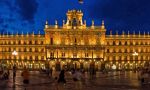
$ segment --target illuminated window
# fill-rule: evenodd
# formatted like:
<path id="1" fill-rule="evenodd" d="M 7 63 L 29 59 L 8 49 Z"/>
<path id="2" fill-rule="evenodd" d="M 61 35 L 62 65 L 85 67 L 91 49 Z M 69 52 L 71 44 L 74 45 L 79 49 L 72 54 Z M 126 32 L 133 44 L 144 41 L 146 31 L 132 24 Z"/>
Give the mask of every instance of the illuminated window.
<path id="1" fill-rule="evenodd" d="M 29 51 L 32 52 L 32 48 L 30 48 Z"/>
<path id="2" fill-rule="evenodd" d="M 35 56 L 35 60 L 38 60 L 38 56 Z"/>
<path id="3" fill-rule="evenodd" d="M 21 44 L 21 41 L 19 39 L 18 44 Z"/>
<path id="4" fill-rule="evenodd" d="M 27 51 L 25 47 L 24 50 L 25 53 Z"/>
<path id="5" fill-rule="evenodd" d="M 113 41 L 113 45 L 116 45 L 115 42 L 116 41 Z"/>
<path id="6" fill-rule="evenodd" d="M 24 45 L 26 45 L 26 41 L 24 41 Z"/>
<path id="7" fill-rule="evenodd" d="M 50 38 L 50 44 L 53 45 L 53 38 Z"/>
<path id="8" fill-rule="evenodd" d="M 77 40 L 76 37 L 74 41 L 75 45 L 77 44 Z"/>
<path id="9" fill-rule="evenodd" d="M 41 52 L 44 52 L 44 48 L 43 49 L 42 47 Z"/>
<path id="10" fill-rule="evenodd" d="M 37 46 L 38 43 L 36 39 L 35 43 Z"/>
<path id="11" fill-rule="evenodd" d="M 29 44 L 32 45 L 32 41 L 29 41 Z"/>
<path id="12" fill-rule="evenodd" d="M 54 53 L 52 51 L 50 54 L 50 58 L 54 58 Z"/>
<path id="13" fill-rule="evenodd" d="M 88 53 L 85 53 L 85 58 L 89 57 Z"/>
<path id="14" fill-rule="evenodd" d="M 43 41 L 41 41 L 41 44 L 43 44 Z"/>
<path id="15" fill-rule="evenodd" d="M 107 53 L 109 53 L 109 49 L 107 49 Z"/>
<path id="16" fill-rule="evenodd" d="M 76 58 L 77 57 L 77 53 L 73 53 L 73 58 Z"/>
<path id="17" fill-rule="evenodd" d="M 27 56 L 26 57 L 25 55 L 24 60 L 27 60 Z"/>
<path id="18" fill-rule="evenodd" d="M 38 48 L 35 48 L 35 52 L 38 52 Z"/>
<path id="19" fill-rule="evenodd" d="M 127 45 L 127 41 L 125 41 L 125 45 Z"/>
<path id="20" fill-rule="evenodd" d="M 41 56 L 41 60 L 44 60 L 44 56 Z"/>
<path id="21" fill-rule="evenodd" d="M 21 48 L 20 47 L 18 51 L 21 52 Z"/>
<path id="22" fill-rule="evenodd" d="M 121 41 L 119 41 L 119 45 L 122 45 Z"/>
<path id="23" fill-rule="evenodd" d="M 31 55 L 29 59 L 32 60 L 32 56 Z"/>
<path id="24" fill-rule="evenodd" d="M 62 56 L 63 57 L 65 57 L 65 53 L 63 51 Z"/>

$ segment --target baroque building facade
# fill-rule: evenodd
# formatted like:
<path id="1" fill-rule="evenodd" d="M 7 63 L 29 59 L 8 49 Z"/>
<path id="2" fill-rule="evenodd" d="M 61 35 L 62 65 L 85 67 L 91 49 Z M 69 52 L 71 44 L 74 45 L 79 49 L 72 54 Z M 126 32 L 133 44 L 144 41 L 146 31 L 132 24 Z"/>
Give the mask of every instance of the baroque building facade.
<path id="1" fill-rule="evenodd" d="M 149 55 L 150 49 L 150 38 L 149 34 L 140 35 L 142 34 L 136 35 L 135 33 L 131 34 L 125 34 L 123 31 L 122 35 L 117 35 L 119 34 L 113 35 L 110 31 L 110 35 L 106 35 L 106 31 L 105 26 L 103 20 L 101 26 L 95 26 L 93 20 L 91 26 L 87 26 L 85 21 L 82 20 L 83 14 L 80 10 L 68 10 L 67 14 L 67 19 L 65 22 L 63 19 L 63 25 L 59 26 L 57 21 L 55 21 L 55 25 L 49 25 L 47 20 L 44 29 L 45 33 L 44 35 L 40 34 L 33 34 L 35 33 L 29 34 L 11 34 L 13 35 L 4 34 L 0 35 L 0 59 L 1 64 L 11 69 L 14 64 L 21 69 L 27 67 L 32 69 L 36 69 L 49 67 L 58 70 L 65 68 L 69 69 L 74 68 L 82 68 L 86 70 L 93 68 L 96 70 L 101 70 L 105 68 L 111 70 L 114 65 L 118 70 L 125 69 L 134 69 L 138 67 L 143 67 L 148 60 L 150 59 Z M 17 54 L 12 54 L 17 51 Z"/>

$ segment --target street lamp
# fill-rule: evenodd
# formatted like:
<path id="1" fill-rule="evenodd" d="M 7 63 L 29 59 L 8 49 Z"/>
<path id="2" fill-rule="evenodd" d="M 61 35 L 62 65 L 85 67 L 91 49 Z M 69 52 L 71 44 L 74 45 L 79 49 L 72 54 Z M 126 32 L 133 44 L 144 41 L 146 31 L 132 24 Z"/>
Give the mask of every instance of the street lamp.
<path id="1" fill-rule="evenodd" d="M 138 56 L 138 54 L 139 53 L 135 52 L 131 55 L 136 56 Z"/>
<path id="2" fill-rule="evenodd" d="M 12 53 L 13 56 L 17 56 L 18 54 L 18 52 L 14 50 Z"/>
<path id="3" fill-rule="evenodd" d="M 13 87 L 15 87 L 15 83 L 16 71 L 16 66 L 14 64 L 13 69 Z M 16 60 L 16 56 L 18 55 L 18 52 L 14 50 L 12 53 L 13 57 L 14 55 Z"/>
<path id="4" fill-rule="evenodd" d="M 16 55 L 17 57 L 18 53 L 15 49 L 12 53 L 12 54 L 15 58 L 16 61 Z"/>
<path id="5" fill-rule="evenodd" d="M 135 52 L 131 55 L 133 55 L 133 57 L 135 57 L 135 60 L 136 58 L 138 55 L 138 54 L 139 53 Z M 137 59 L 138 61 L 138 58 Z M 135 65 L 135 67 L 136 67 L 136 66 Z"/>

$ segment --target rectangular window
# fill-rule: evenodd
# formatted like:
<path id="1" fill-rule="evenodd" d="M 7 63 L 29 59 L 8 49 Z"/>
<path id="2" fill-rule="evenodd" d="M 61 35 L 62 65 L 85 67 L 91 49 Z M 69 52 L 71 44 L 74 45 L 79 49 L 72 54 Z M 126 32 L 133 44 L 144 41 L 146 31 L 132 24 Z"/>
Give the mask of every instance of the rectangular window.
<path id="1" fill-rule="evenodd" d="M 53 45 L 53 38 L 50 38 L 50 44 Z"/>

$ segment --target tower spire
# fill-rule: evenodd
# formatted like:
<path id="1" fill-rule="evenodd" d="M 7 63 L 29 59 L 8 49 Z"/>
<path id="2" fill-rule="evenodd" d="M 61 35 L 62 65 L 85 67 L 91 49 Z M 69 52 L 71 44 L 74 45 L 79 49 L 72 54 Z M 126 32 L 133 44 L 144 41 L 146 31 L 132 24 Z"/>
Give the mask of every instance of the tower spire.
<path id="1" fill-rule="evenodd" d="M 45 24 L 45 28 L 48 28 L 48 21 L 46 20 Z"/>

